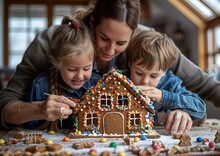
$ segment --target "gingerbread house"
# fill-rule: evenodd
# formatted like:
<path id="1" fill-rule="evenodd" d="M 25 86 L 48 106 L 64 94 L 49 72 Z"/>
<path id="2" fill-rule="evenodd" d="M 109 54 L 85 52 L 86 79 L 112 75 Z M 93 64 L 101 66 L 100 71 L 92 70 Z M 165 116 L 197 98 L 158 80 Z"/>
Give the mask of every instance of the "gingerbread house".
<path id="1" fill-rule="evenodd" d="M 94 86 L 87 91 L 80 101 L 80 105 L 77 106 L 74 110 L 74 114 L 76 114 L 74 121 L 75 132 L 74 135 L 86 136 L 90 136 L 94 135 L 97 136 L 101 135 L 110 136 L 116 136 L 133 135 L 142 134 L 155 136 L 155 131 L 152 129 L 154 121 L 153 118 L 154 112 L 154 108 L 150 99 L 144 95 L 142 91 L 137 87 L 133 84 L 134 83 L 119 71 L 113 69 L 106 74 L 99 81 L 96 86 Z"/>

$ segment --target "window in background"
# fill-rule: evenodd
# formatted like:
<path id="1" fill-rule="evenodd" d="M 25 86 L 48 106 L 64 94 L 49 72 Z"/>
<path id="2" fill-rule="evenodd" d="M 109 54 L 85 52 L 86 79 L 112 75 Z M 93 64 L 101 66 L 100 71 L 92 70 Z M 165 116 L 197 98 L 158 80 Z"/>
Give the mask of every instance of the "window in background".
<path id="1" fill-rule="evenodd" d="M 196 10 L 200 12 L 200 14 L 201 14 L 208 19 L 211 19 L 215 17 L 215 15 L 213 11 L 205 5 L 202 1 L 198 0 L 188 0 L 188 1 Z"/>
<path id="2" fill-rule="evenodd" d="M 9 38 L 9 46 L 8 44 L 9 50 L 9 68 L 15 68 L 17 65 L 21 60 L 26 49 L 38 32 L 44 30 L 47 26 L 47 7 L 44 5 L 32 5 L 22 4 L 18 4 L 16 5 L 11 5 L 9 8 L 9 22 L 8 24 L 9 30 L 8 34 Z"/>
<path id="3" fill-rule="evenodd" d="M 53 17 L 52 21 L 53 25 L 57 25 L 61 24 L 63 17 L 63 15 L 66 15 L 72 17 L 77 10 L 80 9 L 87 9 L 88 6 L 86 5 L 71 5 L 73 6 L 67 5 L 55 5 L 53 8 Z"/>
<path id="4" fill-rule="evenodd" d="M 220 80 L 220 26 L 218 26 L 213 29 L 209 29 L 207 33 L 208 41 L 208 72 L 209 74 L 214 76 L 215 79 Z"/>

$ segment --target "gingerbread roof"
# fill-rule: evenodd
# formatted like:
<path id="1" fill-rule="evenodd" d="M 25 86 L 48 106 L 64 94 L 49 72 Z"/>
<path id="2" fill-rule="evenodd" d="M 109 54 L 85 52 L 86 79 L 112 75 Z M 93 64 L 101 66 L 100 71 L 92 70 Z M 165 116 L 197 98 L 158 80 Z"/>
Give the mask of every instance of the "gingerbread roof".
<path id="1" fill-rule="evenodd" d="M 92 96 L 93 95 L 97 94 L 99 92 L 105 87 L 110 87 L 112 86 L 108 85 L 110 81 L 115 80 L 119 81 L 119 82 L 125 86 L 126 86 L 127 90 L 132 94 L 140 101 L 141 101 L 140 104 L 145 106 L 150 113 L 154 114 L 154 108 L 152 104 L 152 102 L 138 87 L 134 85 L 132 81 L 124 75 L 123 76 L 122 72 L 113 68 L 106 74 L 98 81 L 96 86 L 94 86 L 87 90 L 85 94 L 82 96 L 81 101 L 80 103 L 85 104 L 89 101 L 91 100 Z M 120 87 L 120 86 L 121 85 L 117 86 Z M 83 106 L 78 106 L 81 107 Z"/>

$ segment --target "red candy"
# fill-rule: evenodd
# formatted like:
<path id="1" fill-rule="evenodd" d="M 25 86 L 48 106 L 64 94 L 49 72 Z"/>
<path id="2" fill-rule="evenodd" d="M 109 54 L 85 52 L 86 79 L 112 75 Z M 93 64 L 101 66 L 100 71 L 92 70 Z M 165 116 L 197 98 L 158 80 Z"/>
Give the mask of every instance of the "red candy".
<path id="1" fill-rule="evenodd" d="M 215 142 L 210 142 L 209 144 L 209 148 L 214 148 L 215 146 Z"/>
<path id="2" fill-rule="evenodd" d="M 159 150 L 160 149 L 160 145 L 154 145 L 153 148 L 155 150 Z"/>
<path id="3" fill-rule="evenodd" d="M 208 138 L 204 138 L 203 143 L 204 144 L 208 145 L 209 143 L 209 139 Z"/>

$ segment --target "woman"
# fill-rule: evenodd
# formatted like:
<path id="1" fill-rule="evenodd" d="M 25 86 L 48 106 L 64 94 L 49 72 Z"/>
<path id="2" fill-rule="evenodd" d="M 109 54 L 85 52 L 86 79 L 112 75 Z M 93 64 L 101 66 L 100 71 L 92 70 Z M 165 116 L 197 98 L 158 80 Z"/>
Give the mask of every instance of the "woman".
<path id="1" fill-rule="evenodd" d="M 74 107 L 75 103 L 63 97 L 51 95 L 46 101 L 40 101 L 35 105 L 31 105 L 22 101 L 26 95 L 28 87 L 36 76 L 41 72 L 45 70 L 48 65 L 46 56 L 50 51 L 50 40 L 52 35 L 56 28 L 53 26 L 43 32 L 37 35 L 35 39 L 28 48 L 25 53 L 22 62 L 17 67 L 14 77 L 9 82 L 7 87 L 0 96 L 1 124 L 0 124 L 2 128 L 10 128 L 11 124 L 16 125 L 27 122 L 27 115 L 29 120 L 38 120 L 42 115 L 49 116 L 48 110 L 59 110 L 53 106 L 53 103 L 59 102 L 66 105 L 66 108 Z M 110 67 L 114 66 L 121 69 L 124 68 L 125 59 L 122 57 L 127 46 L 138 25 L 140 13 L 140 5 L 138 0 L 131 1 L 129 0 L 97 0 L 94 8 L 90 10 L 83 19 L 86 25 L 90 27 L 95 36 L 98 56 L 95 61 L 93 72 L 103 73 L 107 71 Z M 203 99 L 215 102 L 220 99 L 220 84 L 203 74 L 201 70 L 188 60 L 178 51 L 177 58 L 178 58 L 171 68 L 173 72 L 183 80 L 185 86 L 192 91 L 197 92 Z M 182 119 L 186 120 L 186 124 L 191 124 L 192 121 L 188 114 L 184 112 L 180 112 L 172 111 L 167 118 L 166 131 L 173 131 L 184 130 L 184 126 L 178 126 Z M 181 120 L 177 120 L 175 120 L 175 116 L 180 116 Z M 59 117 L 59 112 L 55 111 L 54 112 L 57 116 L 57 120 Z"/>

